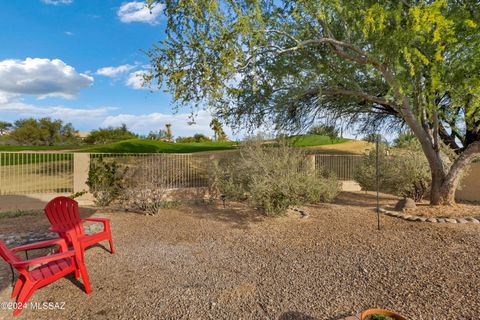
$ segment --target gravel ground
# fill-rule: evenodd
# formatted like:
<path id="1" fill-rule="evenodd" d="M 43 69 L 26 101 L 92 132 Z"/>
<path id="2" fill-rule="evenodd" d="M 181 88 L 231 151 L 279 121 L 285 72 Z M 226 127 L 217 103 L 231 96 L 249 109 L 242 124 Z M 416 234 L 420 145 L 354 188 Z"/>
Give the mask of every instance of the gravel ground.
<path id="1" fill-rule="evenodd" d="M 97 246 L 86 252 L 87 267 L 93 290 L 92 294 L 86 296 L 70 279 L 63 279 L 34 293 L 32 301 L 65 302 L 65 310 L 27 310 L 18 318 L 39 319 L 338 319 L 371 307 L 381 307 L 395 310 L 412 319 L 480 319 L 480 226 L 418 223 L 382 216 L 382 230 L 377 232 L 373 195 L 343 193 L 336 203 L 305 207 L 310 217 L 301 220 L 296 214 L 280 218 L 266 218 L 240 206 L 226 208 L 202 205 L 165 210 L 163 214 L 151 217 L 130 213 L 94 214 L 111 218 L 117 254 L 111 255 Z M 38 215 L 38 224 L 34 224 L 32 216 L 1 220 L 0 233 L 14 226 L 20 230 L 25 222 L 43 229 L 47 223 Z M 8 301 L 9 270 L 5 263 L 0 263 L 0 301 Z M 395 203 L 394 198 L 382 197 L 382 203 Z M 0 317 L 7 317 L 6 311 L 0 311 Z"/>

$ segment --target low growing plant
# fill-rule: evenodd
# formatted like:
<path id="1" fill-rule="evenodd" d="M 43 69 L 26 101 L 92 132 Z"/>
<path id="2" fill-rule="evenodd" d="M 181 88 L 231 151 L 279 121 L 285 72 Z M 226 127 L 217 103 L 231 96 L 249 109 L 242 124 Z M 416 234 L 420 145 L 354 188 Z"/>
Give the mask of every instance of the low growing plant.
<path id="1" fill-rule="evenodd" d="M 107 206 L 113 201 L 118 198 L 121 193 L 123 186 L 123 180 L 129 168 L 119 165 L 115 160 L 104 159 L 101 157 L 92 160 L 86 184 L 89 186 L 90 191 L 93 195 L 95 199 L 95 204 L 102 207 Z"/>
<path id="2" fill-rule="evenodd" d="M 124 186 L 121 197 L 121 203 L 124 208 L 131 211 L 144 213 L 148 215 L 154 215 L 164 208 L 169 208 L 175 205 L 175 202 L 167 200 L 168 195 L 174 183 L 179 177 L 180 173 L 165 158 L 158 161 L 153 164 L 146 159 L 146 161 L 137 163 L 136 166 L 130 168 L 129 173 L 125 176 Z M 162 167 L 162 172 L 155 172 L 156 167 Z"/>
<path id="3" fill-rule="evenodd" d="M 323 170 L 317 170 L 308 162 L 305 152 L 300 149 L 292 147 L 285 142 L 280 143 L 278 147 L 267 147 L 256 141 L 250 141 L 240 148 L 240 156 L 221 159 L 215 167 L 216 178 L 215 182 L 220 192 L 228 198 L 236 200 L 247 200 L 251 206 L 262 209 L 267 215 L 280 215 L 285 213 L 290 206 L 331 201 L 335 198 L 339 191 L 339 183 L 334 175 Z"/>
<path id="4" fill-rule="evenodd" d="M 430 189 L 431 181 L 430 169 L 426 158 L 419 148 L 418 144 L 414 142 L 407 145 L 402 148 L 388 150 L 384 145 L 379 145 L 379 188 L 381 192 L 390 193 L 399 196 L 408 197 L 418 201 L 424 198 L 428 193 Z M 354 174 L 354 178 L 360 185 L 363 190 L 376 190 L 376 152 L 374 149 L 369 151 L 365 154 L 363 162 L 356 170 Z"/>

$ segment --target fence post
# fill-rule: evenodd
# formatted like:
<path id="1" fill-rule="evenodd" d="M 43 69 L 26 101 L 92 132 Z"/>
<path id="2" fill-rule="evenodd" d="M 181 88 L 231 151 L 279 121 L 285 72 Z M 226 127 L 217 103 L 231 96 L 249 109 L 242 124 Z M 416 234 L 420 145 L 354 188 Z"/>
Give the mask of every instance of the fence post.
<path id="1" fill-rule="evenodd" d="M 310 154 L 308 155 L 307 156 L 307 165 L 309 170 L 311 170 L 311 172 L 316 172 L 316 155 L 314 154 Z"/>
<path id="2" fill-rule="evenodd" d="M 84 191 L 88 191 L 89 189 L 86 183 L 88 176 L 90 165 L 90 153 L 74 153 L 73 170 L 73 193 Z"/>
<path id="3" fill-rule="evenodd" d="M 208 185 L 206 197 L 204 197 L 211 201 L 217 198 L 217 196 L 215 178 L 214 172 L 216 164 L 215 163 L 216 159 L 214 154 L 210 154 L 208 157 L 208 163 L 207 167 L 208 177 Z"/>

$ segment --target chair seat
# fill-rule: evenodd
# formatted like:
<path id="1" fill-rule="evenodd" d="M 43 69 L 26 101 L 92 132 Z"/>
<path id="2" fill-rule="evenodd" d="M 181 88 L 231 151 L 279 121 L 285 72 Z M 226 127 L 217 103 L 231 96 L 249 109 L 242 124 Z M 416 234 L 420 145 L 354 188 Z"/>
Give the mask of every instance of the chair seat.
<path id="1" fill-rule="evenodd" d="M 65 259 L 56 260 L 42 265 L 36 268 L 31 270 L 31 275 L 34 280 L 38 281 L 52 276 L 59 273 L 64 270 L 72 267 L 72 262 L 71 258 L 63 258 Z"/>

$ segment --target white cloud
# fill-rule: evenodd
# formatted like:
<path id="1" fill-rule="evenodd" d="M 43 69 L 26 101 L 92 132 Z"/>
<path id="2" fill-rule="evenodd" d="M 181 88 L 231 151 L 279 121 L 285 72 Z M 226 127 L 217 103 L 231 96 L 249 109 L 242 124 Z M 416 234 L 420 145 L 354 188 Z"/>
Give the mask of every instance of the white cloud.
<path id="1" fill-rule="evenodd" d="M 65 31 L 64 34 L 68 36 L 73 36 L 74 34 L 74 33 L 69 31 Z"/>
<path id="2" fill-rule="evenodd" d="M 145 2 L 139 1 L 135 1 L 126 3 L 122 4 L 116 13 L 122 23 L 140 22 L 147 23 L 153 25 L 158 24 L 157 18 L 163 11 L 166 5 L 162 4 L 158 4 L 154 5 L 151 9 L 146 6 Z"/>
<path id="3" fill-rule="evenodd" d="M 6 60 L 0 61 L 0 94 L 19 95 L 25 94 L 35 96 L 39 98 L 54 97 L 74 98 L 82 88 L 88 87 L 94 83 L 94 78 L 83 73 L 77 73 L 74 68 L 66 64 L 61 60 L 57 59 L 49 60 L 51 59 L 28 58 L 25 60 Z"/>
<path id="4" fill-rule="evenodd" d="M 151 89 L 147 86 L 145 86 L 144 76 L 148 73 L 147 72 L 142 70 L 138 70 L 140 71 L 136 71 L 129 74 L 124 84 L 133 89 L 139 90 L 146 89 Z"/>
<path id="5" fill-rule="evenodd" d="M 68 5 L 73 3 L 73 0 L 41 0 L 44 4 L 51 5 Z"/>
<path id="6" fill-rule="evenodd" d="M 97 70 L 96 73 L 100 75 L 113 78 L 118 76 L 133 69 L 135 67 L 126 63 L 125 65 L 121 65 L 117 67 L 104 67 Z"/>
<path id="7" fill-rule="evenodd" d="M 190 136 L 196 133 L 202 133 L 208 136 L 212 136 L 212 131 L 209 125 L 212 118 L 210 112 L 202 110 L 197 113 L 194 118 L 195 122 L 194 124 L 190 124 L 192 120 L 189 113 L 168 114 L 160 113 L 153 113 L 140 115 L 124 114 L 109 116 L 103 121 L 102 126 L 118 126 L 125 123 L 129 129 L 142 134 L 146 134 L 152 131 L 157 131 L 160 129 L 164 129 L 166 123 L 171 123 L 174 136 Z M 231 131 L 227 130 L 227 134 L 231 135 Z"/>
<path id="8" fill-rule="evenodd" d="M 56 106 L 37 106 L 29 104 L 16 100 L 4 104 L 0 103 L 0 114 L 13 114 L 17 118 L 21 118 L 32 117 L 36 118 L 45 117 L 50 117 L 56 119 L 61 119 L 67 122 L 81 122 L 92 123 L 92 121 L 98 123 L 102 121 L 111 111 L 115 110 L 115 108 L 102 106 L 94 108 L 73 108 L 60 105 Z"/>

